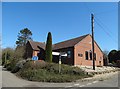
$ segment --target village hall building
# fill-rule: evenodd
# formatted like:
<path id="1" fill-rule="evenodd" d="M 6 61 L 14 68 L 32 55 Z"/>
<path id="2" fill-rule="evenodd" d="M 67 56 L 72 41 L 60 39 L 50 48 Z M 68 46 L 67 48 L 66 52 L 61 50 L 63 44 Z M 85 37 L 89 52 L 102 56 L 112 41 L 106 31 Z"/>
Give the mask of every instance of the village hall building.
<path id="1" fill-rule="evenodd" d="M 88 35 L 85 35 L 75 38 L 61 42 L 54 44 L 53 44 L 52 48 L 53 52 L 65 52 L 67 53 L 67 57 L 62 57 L 62 63 L 65 64 L 77 66 L 82 66 L 80 65 L 87 66 L 91 66 L 93 65 L 92 54 L 92 38 L 90 34 L 86 34 Z M 26 45 L 26 54 L 27 58 L 33 58 L 31 57 L 36 56 L 40 57 L 37 59 L 41 60 L 44 60 L 45 54 L 45 43 L 32 41 L 28 41 Z M 95 65 L 98 66 L 103 66 L 103 53 L 102 51 L 96 42 L 94 40 L 94 48 L 95 52 L 94 50 L 95 56 Z M 59 63 L 58 62 L 59 58 L 57 57 L 59 56 L 53 56 L 53 62 Z"/>

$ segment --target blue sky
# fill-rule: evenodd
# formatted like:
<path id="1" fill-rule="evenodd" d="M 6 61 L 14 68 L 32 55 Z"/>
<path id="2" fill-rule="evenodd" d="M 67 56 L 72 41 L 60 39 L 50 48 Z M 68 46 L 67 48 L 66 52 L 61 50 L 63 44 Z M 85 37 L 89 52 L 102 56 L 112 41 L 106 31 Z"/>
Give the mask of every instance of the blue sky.
<path id="1" fill-rule="evenodd" d="M 36 41 L 45 42 L 47 37 L 47 33 L 50 31 L 52 34 L 53 39 L 53 43 L 61 42 L 62 41 L 81 36 L 87 34 L 91 34 L 91 13 L 94 13 L 95 17 L 95 30 L 94 28 L 96 42 L 98 43 L 102 50 L 106 50 L 117 49 L 118 47 L 118 41 L 117 43 L 118 37 L 118 3 L 116 2 L 108 2 L 104 3 L 100 2 L 85 2 L 87 3 L 79 2 L 62 2 L 47 2 L 34 2 L 36 3 L 30 2 L 15 2 L 17 3 L 9 2 L 3 2 L 2 5 L 2 46 L 3 48 L 8 47 L 15 47 L 15 42 L 17 39 L 18 32 L 22 29 L 27 28 L 31 30 L 33 34 L 32 38 Z"/>
<path id="2" fill-rule="evenodd" d="M 118 41 L 119 39 L 118 44 L 118 48 L 120 51 L 120 35 L 118 35 Z M 118 34 L 120 34 L 120 22 L 118 24 L 119 28 L 118 26 L 119 31 L 118 29 Z M 119 4 L 118 9 L 119 9 L 118 13 L 119 15 L 120 13 L 120 1 L 119 3 L 118 6 Z M 119 22 L 120 20 L 120 15 L 118 17 Z"/>

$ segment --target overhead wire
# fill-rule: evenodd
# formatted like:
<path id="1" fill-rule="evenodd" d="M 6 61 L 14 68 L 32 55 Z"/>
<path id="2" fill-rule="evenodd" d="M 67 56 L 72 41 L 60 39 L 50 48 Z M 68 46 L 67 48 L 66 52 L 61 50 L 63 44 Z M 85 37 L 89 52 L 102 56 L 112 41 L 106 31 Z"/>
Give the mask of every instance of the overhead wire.
<path id="1" fill-rule="evenodd" d="M 114 13 L 112 12 L 116 10 L 115 9 L 111 9 L 106 11 L 103 11 L 95 13 L 92 9 L 90 9 L 86 3 L 83 3 L 88 12 L 93 13 L 96 15 L 106 14 L 107 13 L 112 13 L 110 12 Z"/>
<path id="2" fill-rule="evenodd" d="M 103 11 L 95 13 L 95 15 L 96 15 L 99 16 L 97 15 L 107 14 L 113 12 L 111 13 L 115 12 L 115 9 L 110 9 L 112 10 Z"/>
<path id="3" fill-rule="evenodd" d="M 93 12 L 88 6 L 86 3 L 83 3 L 84 6 L 89 13 L 93 13 Z M 89 29 L 89 34 L 91 34 L 91 29 Z"/>
<path id="4" fill-rule="evenodd" d="M 113 35 L 115 35 L 115 33 L 111 32 L 111 29 L 110 31 L 107 25 L 100 20 L 97 16 L 95 16 L 95 20 L 96 18 L 98 22 L 99 20 L 99 24 L 100 23 L 108 30 L 109 30 L 109 32 Z"/>
<path id="5" fill-rule="evenodd" d="M 110 40 L 113 40 L 117 45 L 117 41 L 114 39 L 113 38 L 108 31 L 106 31 L 104 27 L 100 24 L 99 23 L 96 19 L 95 21 L 96 23 L 106 34 L 107 35 L 112 39 Z"/>
<path id="6" fill-rule="evenodd" d="M 111 35 L 109 32 L 111 32 L 114 35 L 113 32 L 112 32 L 109 30 L 109 32 L 108 31 L 106 31 L 106 29 L 108 30 L 109 29 L 106 24 L 106 25 L 102 23 L 102 21 L 98 19 L 95 15 L 95 21 L 97 25 L 99 26 L 100 28 L 102 28 L 102 30 L 110 37 L 110 39 L 114 40 L 115 41 L 115 43 L 118 43 Z M 84 5 L 86 8 L 88 12 L 93 13 L 94 14 L 97 15 L 97 16 L 101 14 L 103 14 L 103 12 L 93 13 L 93 10 L 90 9 L 87 5 L 87 4 L 84 3 Z M 113 10 L 109 10 L 109 11 L 107 11 L 107 13 L 113 11 Z M 104 12 L 104 14 L 106 14 L 106 12 Z M 99 20 L 97 21 L 97 20 Z M 101 25 L 101 24 L 103 24 Z M 104 25 L 102 26 L 102 25 Z M 105 26 L 103 27 L 103 26 Z M 104 27 L 106 27 L 104 28 Z M 105 28 L 107 28 L 105 29 Z M 115 10 L 114 10 L 115 11 Z M 96 20 L 97 19 L 97 20 Z M 99 22 L 98 22 L 99 21 Z M 100 23 L 101 23 L 101 24 Z"/>

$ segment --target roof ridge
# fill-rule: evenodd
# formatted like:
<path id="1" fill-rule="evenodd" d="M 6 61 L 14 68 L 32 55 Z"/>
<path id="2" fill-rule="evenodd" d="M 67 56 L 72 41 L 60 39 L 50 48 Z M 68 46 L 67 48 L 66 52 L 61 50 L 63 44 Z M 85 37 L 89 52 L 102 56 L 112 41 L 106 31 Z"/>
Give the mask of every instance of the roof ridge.
<path id="1" fill-rule="evenodd" d="M 77 37 L 67 40 L 63 41 L 53 44 L 53 45 L 66 42 L 72 40 L 83 37 L 85 36 L 85 37 L 91 34 L 87 34 L 85 35 L 84 35 Z"/>
<path id="2" fill-rule="evenodd" d="M 28 41 L 30 44 L 32 48 L 32 49 L 37 50 L 39 50 L 38 46 L 44 49 L 45 49 L 45 43 L 34 41 Z"/>
<path id="3" fill-rule="evenodd" d="M 59 49 L 68 47 L 72 47 L 76 45 L 76 44 L 82 40 L 87 36 L 91 34 L 85 34 L 87 35 L 83 35 L 75 38 L 70 39 L 65 41 L 59 42 L 53 45 L 53 49 L 56 50 L 54 49 Z"/>

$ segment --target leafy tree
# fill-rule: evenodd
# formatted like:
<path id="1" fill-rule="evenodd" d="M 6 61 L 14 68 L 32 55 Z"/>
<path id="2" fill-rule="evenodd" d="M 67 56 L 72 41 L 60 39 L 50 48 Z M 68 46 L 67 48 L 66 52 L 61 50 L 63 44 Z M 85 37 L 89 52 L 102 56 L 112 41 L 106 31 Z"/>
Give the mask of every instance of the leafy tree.
<path id="1" fill-rule="evenodd" d="M 116 54 L 116 60 L 120 60 L 120 50 L 118 50 Z"/>
<path id="2" fill-rule="evenodd" d="M 45 60 L 49 62 L 52 62 L 52 37 L 51 32 L 49 32 L 47 38 L 45 51 Z"/>
<path id="3" fill-rule="evenodd" d="M 13 59 L 14 55 L 14 49 L 10 48 L 6 48 L 2 50 L 2 64 L 3 66 L 6 62 L 6 65 L 8 63 Z"/>
<path id="4" fill-rule="evenodd" d="M 118 50 L 116 54 L 116 63 L 118 66 L 119 68 L 120 66 L 120 50 Z"/>
<path id="5" fill-rule="evenodd" d="M 26 46 L 17 46 L 15 50 L 15 51 L 14 55 L 15 59 L 25 58 L 25 52 Z"/>
<path id="6" fill-rule="evenodd" d="M 108 55 L 108 58 L 110 63 L 115 62 L 116 64 L 117 54 L 117 50 L 111 50 Z"/>
<path id="7" fill-rule="evenodd" d="M 32 37 L 32 32 L 27 28 L 25 28 L 21 30 L 20 31 L 18 34 L 18 38 L 16 42 L 17 46 L 25 46 L 25 44 L 26 44 L 28 40 L 32 40 L 31 35 Z"/>

